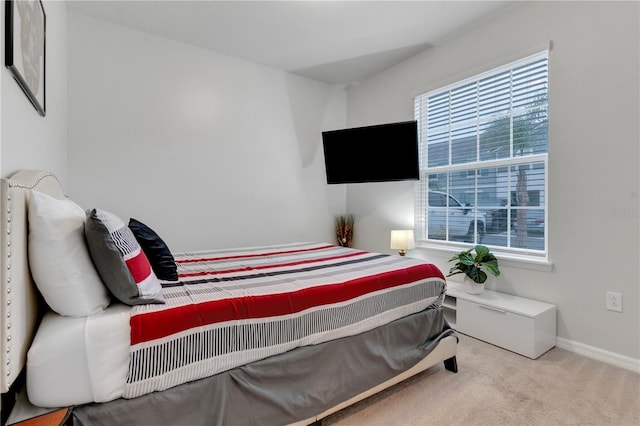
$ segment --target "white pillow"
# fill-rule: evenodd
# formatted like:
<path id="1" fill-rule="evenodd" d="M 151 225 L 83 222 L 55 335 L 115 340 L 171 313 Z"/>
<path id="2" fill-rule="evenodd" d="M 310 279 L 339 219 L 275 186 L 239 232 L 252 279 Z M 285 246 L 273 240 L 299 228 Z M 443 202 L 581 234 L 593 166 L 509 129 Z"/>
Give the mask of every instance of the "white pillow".
<path id="1" fill-rule="evenodd" d="M 61 315 L 70 316 L 87 316 L 101 312 L 110 304 L 110 296 L 92 262 L 84 237 L 84 224 L 86 217 L 84 210 L 74 202 L 68 199 L 58 199 L 36 191 L 31 191 L 28 206 L 29 232 L 28 239 L 28 255 L 32 275 L 37 287 L 51 309 Z"/>

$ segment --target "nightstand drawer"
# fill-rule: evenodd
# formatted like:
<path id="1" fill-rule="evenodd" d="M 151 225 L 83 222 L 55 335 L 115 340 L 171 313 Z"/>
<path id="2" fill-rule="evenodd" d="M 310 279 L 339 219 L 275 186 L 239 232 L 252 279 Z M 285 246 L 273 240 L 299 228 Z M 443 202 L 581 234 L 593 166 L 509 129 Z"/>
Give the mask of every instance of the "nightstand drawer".
<path id="1" fill-rule="evenodd" d="M 485 304 L 478 301 L 471 301 L 458 298 L 457 305 L 456 329 L 460 332 L 531 358 L 536 358 L 554 346 L 556 342 L 555 329 L 555 308 L 541 311 L 535 315 L 531 316 L 510 311 L 494 304 Z"/>

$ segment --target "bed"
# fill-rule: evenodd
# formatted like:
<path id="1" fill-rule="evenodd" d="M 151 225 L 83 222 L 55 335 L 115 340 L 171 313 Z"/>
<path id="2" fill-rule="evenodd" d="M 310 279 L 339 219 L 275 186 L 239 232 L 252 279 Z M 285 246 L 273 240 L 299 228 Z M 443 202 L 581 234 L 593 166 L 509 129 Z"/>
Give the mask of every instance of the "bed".
<path id="1" fill-rule="evenodd" d="M 35 249 L 43 245 L 36 233 L 51 228 L 50 219 L 68 207 L 77 215 L 77 207 L 66 197 L 55 176 L 45 171 L 23 170 L 1 182 L 3 239 L 1 250 L 2 357 L 0 383 L 3 396 L 11 393 L 26 369 L 26 391 L 31 404 L 41 407 L 71 406 L 74 425 L 125 424 L 310 424 L 439 363 L 455 373 L 457 337 L 444 318 L 441 307 L 447 283 L 437 266 L 414 259 L 313 242 L 178 253 L 154 252 L 139 234 L 127 241 L 134 219 L 125 227 L 110 213 L 97 209 L 87 210 L 83 233 L 86 242 L 70 239 L 61 251 L 57 245 L 54 253 L 67 259 L 79 257 L 77 249 L 87 250 L 91 259 L 78 286 L 47 287 L 42 282 L 53 280 L 55 286 L 67 275 L 56 270 L 64 262 L 55 262 Z M 105 253 L 103 238 L 118 247 Z M 127 275 L 128 285 L 123 284 L 115 270 Z M 46 244 L 59 244 L 59 237 L 45 239 Z"/>

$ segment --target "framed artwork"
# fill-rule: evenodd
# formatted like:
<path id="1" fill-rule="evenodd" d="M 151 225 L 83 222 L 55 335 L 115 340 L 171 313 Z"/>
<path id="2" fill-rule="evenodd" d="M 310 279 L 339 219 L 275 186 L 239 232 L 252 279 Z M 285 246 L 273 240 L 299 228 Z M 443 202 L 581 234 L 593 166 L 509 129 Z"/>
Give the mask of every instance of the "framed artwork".
<path id="1" fill-rule="evenodd" d="M 45 41 L 46 17 L 41 0 L 6 0 L 5 26 L 6 30 L 5 63 L 12 73 L 17 82 L 41 116 L 45 116 L 46 112 L 45 95 Z"/>

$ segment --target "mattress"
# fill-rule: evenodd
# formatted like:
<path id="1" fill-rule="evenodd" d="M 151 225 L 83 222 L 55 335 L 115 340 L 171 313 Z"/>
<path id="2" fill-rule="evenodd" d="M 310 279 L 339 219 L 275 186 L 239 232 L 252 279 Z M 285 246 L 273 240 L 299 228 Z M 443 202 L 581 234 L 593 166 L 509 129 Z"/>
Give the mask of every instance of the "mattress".
<path id="1" fill-rule="evenodd" d="M 438 308 L 442 302 L 446 283 L 441 271 L 435 266 L 419 260 L 363 251 L 321 243 L 296 243 L 284 245 L 207 251 L 175 254 L 179 278 L 179 282 L 162 282 L 166 303 L 134 306 L 113 305 L 101 314 L 83 318 L 69 318 L 47 313 L 38 330 L 27 359 L 27 387 L 30 402 L 43 407 L 52 407 L 111 401 L 120 397 L 128 399 L 167 389 L 293 350 L 363 333 L 428 308 Z"/>
<path id="2" fill-rule="evenodd" d="M 42 407 L 60 407 L 96 401 L 97 402 L 111 401 L 122 396 L 129 365 L 130 307 L 122 304 L 110 305 L 103 313 L 86 317 L 69 317 L 61 316 L 49 311 L 44 316 L 27 355 L 27 393 L 31 404 Z"/>

